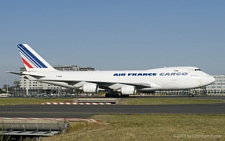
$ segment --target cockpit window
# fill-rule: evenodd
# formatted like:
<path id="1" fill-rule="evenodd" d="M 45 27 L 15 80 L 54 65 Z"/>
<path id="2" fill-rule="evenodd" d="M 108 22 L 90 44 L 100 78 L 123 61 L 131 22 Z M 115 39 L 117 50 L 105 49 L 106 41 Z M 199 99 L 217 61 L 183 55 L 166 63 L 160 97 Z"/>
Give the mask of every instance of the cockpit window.
<path id="1" fill-rule="evenodd" d="M 201 71 L 201 69 L 195 69 L 195 71 Z"/>

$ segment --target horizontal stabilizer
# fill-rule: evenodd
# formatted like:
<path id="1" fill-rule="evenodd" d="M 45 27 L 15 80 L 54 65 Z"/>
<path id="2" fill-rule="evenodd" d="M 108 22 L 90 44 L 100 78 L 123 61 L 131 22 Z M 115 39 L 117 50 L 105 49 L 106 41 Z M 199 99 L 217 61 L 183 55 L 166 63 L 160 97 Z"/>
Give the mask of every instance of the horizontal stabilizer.
<path id="1" fill-rule="evenodd" d="M 36 73 L 31 72 L 33 73 L 29 72 L 24 72 L 21 74 L 26 75 L 28 75 L 38 77 L 44 77 L 44 75 Z"/>
<path id="2" fill-rule="evenodd" d="M 26 75 L 24 76 L 30 80 L 38 80 L 38 79 L 34 77 L 29 75 Z"/>
<path id="3" fill-rule="evenodd" d="M 6 73 L 9 73 L 18 75 L 22 75 L 22 73 L 16 72 L 6 71 Z"/>

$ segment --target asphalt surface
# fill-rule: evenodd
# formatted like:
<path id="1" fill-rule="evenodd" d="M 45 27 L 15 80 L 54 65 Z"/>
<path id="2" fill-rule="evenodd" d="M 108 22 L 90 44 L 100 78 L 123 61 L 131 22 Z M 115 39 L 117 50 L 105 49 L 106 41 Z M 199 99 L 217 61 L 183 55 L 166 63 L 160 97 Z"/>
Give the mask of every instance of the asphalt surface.
<path id="1" fill-rule="evenodd" d="M 15 117 L 32 118 L 30 117 L 37 118 L 87 118 L 93 115 L 98 114 L 154 114 L 158 113 L 171 114 L 225 114 L 225 103 L 220 103 L 222 104 L 198 104 L 176 105 L 106 105 L 102 106 L 100 105 L 95 106 L 79 105 L 26 105 L 4 106 L 0 106 L 0 117 Z M 193 98 L 210 99 L 221 99 L 225 100 L 225 97 L 195 97 Z M 154 98 L 156 97 L 151 97 Z"/>

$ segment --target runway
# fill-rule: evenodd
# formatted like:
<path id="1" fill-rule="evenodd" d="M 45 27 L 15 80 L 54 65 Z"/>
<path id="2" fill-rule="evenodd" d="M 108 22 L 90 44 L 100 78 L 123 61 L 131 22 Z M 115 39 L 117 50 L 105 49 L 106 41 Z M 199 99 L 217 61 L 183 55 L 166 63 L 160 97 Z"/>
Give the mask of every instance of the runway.
<path id="1" fill-rule="evenodd" d="M 30 117 L 37 118 L 88 118 L 93 115 L 98 114 L 158 114 L 156 113 L 165 114 L 225 114 L 225 103 L 220 103 L 222 104 L 198 104 L 176 105 L 116 105 L 106 106 L 108 105 L 103 106 L 97 105 L 97 106 L 75 105 L 26 105 L 4 106 L 0 106 L 0 117 L 13 117 L 32 118 Z"/>

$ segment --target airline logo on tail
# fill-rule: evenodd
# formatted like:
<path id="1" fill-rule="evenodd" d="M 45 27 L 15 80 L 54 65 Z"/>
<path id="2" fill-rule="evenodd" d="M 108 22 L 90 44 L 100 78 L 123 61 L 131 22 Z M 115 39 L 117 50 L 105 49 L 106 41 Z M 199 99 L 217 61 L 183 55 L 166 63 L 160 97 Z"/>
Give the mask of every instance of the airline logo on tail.
<path id="1" fill-rule="evenodd" d="M 22 60 L 27 70 L 31 71 L 37 69 L 41 69 L 42 71 L 42 69 L 46 71 L 46 70 L 50 71 L 48 70 L 56 70 L 50 65 L 38 54 L 28 45 L 26 44 L 18 44 L 17 46 L 19 50 L 20 54 L 22 58 Z"/>
<path id="2" fill-rule="evenodd" d="M 37 57 L 22 44 L 18 44 L 18 48 L 20 52 L 22 59 L 22 60 L 27 67 L 30 68 L 47 68 L 47 66 L 40 61 Z"/>

